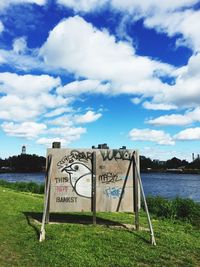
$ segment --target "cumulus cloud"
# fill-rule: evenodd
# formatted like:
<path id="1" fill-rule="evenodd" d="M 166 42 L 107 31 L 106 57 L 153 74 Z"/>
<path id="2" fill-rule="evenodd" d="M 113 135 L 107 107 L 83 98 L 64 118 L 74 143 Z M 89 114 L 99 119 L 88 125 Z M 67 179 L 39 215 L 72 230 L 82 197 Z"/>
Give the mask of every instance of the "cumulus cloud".
<path id="1" fill-rule="evenodd" d="M 86 128 L 80 127 L 72 127 L 67 126 L 63 127 L 57 127 L 48 129 L 48 134 L 57 135 L 61 136 L 68 140 L 69 141 L 73 141 L 79 139 L 81 134 L 87 133 L 86 132 Z"/>
<path id="2" fill-rule="evenodd" d="M 81 135 L 85 133 L 86 133 L 86 129 L 81 127 L 71 127 L 67 126 L 65 127 L 57 127 L 48 129 L 47 133 L 47 137 L 43 137 L 38 139 L 36 142 L 38 144 L 49 146 L 55 141 L 63 143 L 61 144 L 63 145 L 67 145 L 76 140 L 80 139 Z"/>
<path id="3" fill-rule="evenodd" d="M 47 123 L 47 124 L 57 126 L 65 126 L 65 127 L 67 126 L 68 127 L 73 125 L 74 123 L 73 119 L 71 118 L 74 117 L 70 114 L 71 115 L 62 115 L 56 118 L 48 120 Z"/>
<path id="4" fill-rule="evenodd" d="M 136 105 L 140 104 L 142 101 L 142 96 L 141 98 L 137 97 L 135 97 L 131 99 L 131 102 Z"/>
<path id="5" fill-rule="evenodd" d="M 74 96 L 86 93 L 94 93 L 92 94 L 98 93 L 102 93 L 106 94 L 108 93 L 111 86 L 109 83 L 106 83 L 102 84 L 101 81 L 95 80 L 85 79 L 87 80 L 76 81 L 69 83 L 64 86 L 60 87 L 57 88 L 57 93 L 65 96 L 72 95 Z"/>
<path id="6" fill-rule="evenodd" d="M 174 145 L 175 143 L 171 136 L 163 131 L 159 130 L 145 129 L 135 129 L 137 128 L 133 129 L 129 132 L 129 136 L 131 140 L 136 141 L 147 141 L 154 142 L 160 145 Z"/>
<path id="7" fill-rule="evenodd" d="M 0 84 L 1 82 L 0 92 L 2 96 L 0 98 L 0 119 L 15 121 L 24 121 L 36 118 L 49 111 L 47 109 L 53 109 L 60 108 L 64 106 L 66 109 L 71 99 L 64 98 L 52 92 L 53 89 L 60 84 L 60 79 L 52 77 L 48 75 L 19 75 L 15 73 L 7 73 L 0 73 Z"/>
<path id="8" fill-rule="evenodd" d="M 181 0 L 183 1 L 177 0 L 173 1 L 173 0 L 164 1 L 163 4 L 161 1 L 157 0 L 144 0 L 140 1 L 130 0 L 126 1 L 116 0 L 57 0 L 57 3 L 61 4 L 69 8 L 73 8 L 76 12 L 82 11 L 84 12 L 88 12 L 101 7 L 106 4 L 106 3 L 112 5 L 110 6 L 118 10 L 127 12 L 132 13 L 132 12 L 136 13 L 147 14 L 154 12 L 162 11 L 175 10 L 179 8 L 185 7 L 189 6 L 198 2 L 198 0 Z"/>
<path id="9" fill-rule="evenodd" d="M 160 104 L 156 103 L 152 103 L 148 101 L 146 101 L 143 103 L 143 107 L 146 109 L 153 110 L 169 110 L 176 109 L 178 108 L 174 105 L 170 104 L 158 103 Z"/>
<path id="10" fill-rule="evenodd" d="M 172 125 L 177 126 L 186 125 L 192 123 L 192 122 L 191 118 L 188 117 L 183 115 L 177 114 L 173 114 L 171 115 L 167 115 L 158 117 L 158 118 L 147 121 L 147 123 L 152 124 L 150 125 L 163 126 L 167 126 Z"/>
<path id="11" fill-rule="evenodd" d="M 13 51 L 18 54 L 22 53 L 22 54 L 26 51 L 27 47 L 26 38 L 24 37 L 20 37 L 22 38 L 18 38 L 14 40 L 13 45 Z"/>
<path id="12" fill-rule="evenodd" d="M 64 113 L 72 112 L 74 110 L 70 107 L 60 107 L 62 108 L 57 108 L 45 114 L 44 117 L 48 118 L 55 117 L 62 115 Z"/>
<path id="13" fill-rule="evenodd" d="M 96 113 L 90 110 L 91 111 L 89 111 L 86 113 L 82 115 L 76 115 L 74 119 L 75 119 L 75 123 L 83 124 L 86 123 L 90 123 L 95 121 L 99 119 L 102 115 L 101 113 Z"/>
<path id="14" fill-rule="evenodd" d="M 48 75 L 29 75 L 31 74 L 23 75 L 19 75 L 15 73 L 3 72 L 5 73 L 0 73 L 0 81 L 1 85 L 0 92 L 2 92 L 8 94 L 13 94 L 23 96 L 34 96 L 51 91 L 53 88 L 57 87 L 60 83 L 60 78 L 55 78 Z"/>
<path id="15" fill-rule="evenodd" d="M 41 123 L 31 122 L 24 122 L 20 124 L 16 124 L 12 122 L 4 122 L 1 126 L 4 132 L 9 135 L 12 136 L 23 137 L 28 139 L 32 139 L 37 137 L 39 134 L 43 133 L 46 128 L 47 128 L 45 124 Z"/>
<path id="16" fill-rule="evenodd" d="M 200 12 L 192 8 L 199 0 L 184 0 L 182 1 L 178 0 L 174 1 L 172 0 L 163 2 L 158 0 L 145 0 L 139 1 L 131 0 L 127 1 L 115 0 L 98 0 L 100 1 L 94 0 L 57 0 L 58 3 L 63 5 L 69 8 L 73 8 L 77 12 L 90 12 L 98 9 L 106 5 L 110 7 L 118 12 L 122 12 L 127 19 L 127 13 L 131 19 L 138 20 L 142 18 L 144 19 L 144 25 L 149 28 L 153 28 L 160 32 L 166 32 L 169 36 L 173 36 L 179 33 L 183 36 L 177 40 L 177 45 L 183 44 L 193 48 L 195 50 L 199 50 L 200 46 L 200 41 L 198 25 L 197 21 L 199 21 Z"/>
<path id="17" fill-rule="evenodd" d="M 130 0 L 126 1 L 116 0 L 111 0 L 112 6 L 120 10 L 145 14 L 150 14 L 155 13 L 161 11 L 175 10 L 181 8 L 189 6 L 198 2 L 198 0 L 174 0 L 176 1 L 170 0 L 162 2 L 158 0 L 144 0 L 140 1 Z"/>
<path id="18" fill-rule="evenodd" d="M 48 94 L 42 93 L 39 98 L 38 95 L 34 96 L 22 97 L 10 94 L 11 95 L 7 95 L 0 98 L 0 119 L 16 121 L 25 121 L 28 119 L 33 119 L 42 115 L 43 114 L 45 115 L 48 110 L 48 109 L 52 109 L 64 106 L 68 103 L 67 100 L 59 96 Z"/>
<path id="19" fill-rule="evenodd" d="M 110 84 L 99 84 L 99 81 L 108 81 L 112 82 L 112 93 L 120 93 L 151 92 L 152 94 L 159 90 L 162 85 L 158 77 L 154 76 L 156 71 L 161 71 L 168 74 L 173 68 L 167 64 L 163 64 L 157 61 L 152 60 L 147 57 L 136 56 L 134 49 L 131 45 L 125 42 L 117 42 L 114 36 L 110 35 L 106 30 L 101 31 L 97 29 L 92 25 L 79 16 L 75 16 L 62 21 L 51 31 L 46 42 L 40 50 L 40 54 L 43 58 L 46 64 L 55 67 L 63 69 L 76 74 L 78 76 L 87 78 L 87 82 L 79 82 L 68 86 L 59 90 L 62 92 L 74 92 L 73 88 L 80 86 L 81 90 L 85 91 L 84 87 L 86 83 L 90 83 L 88 87 L 91 91 L 91 85 L 101 91 L 107 92 Z"/>
<path id="20" fill-rule="evenodd" d="M 152 125 L 159 126 L 168 126 L 172 125 L 177 126 L 182 126 L 194 123 L 195 122 L 199 122 L 200 120 L 200 109 L 198 106 L 198 108 L 191 110 L 185 112 L 185 114 L 174 114 L 161 116 L 157 118 L 149 120 L 146 122 Z"/>
<path id="21" fill-rule="evenodd" d="M 59 142 L 63 145 L 67 145 L 67 143 L 65 139 L 57 137 L 53 138 L 49 138 L 44 137 L 40 138 L 36 141 L 37 144 L 44 145 L 48 147 L 51 147 L 53 142 Z"/>
<path id="22" fill-rule="evenodd" d="M 70 8 L 74 9 L 77 12 L 81 11 L 84 12 L 88 12 L 97 8 L 98 6 L 98 8 L 102 7 L 106 2 L 107 4 L 107 0 L 77 0 L 57 0 L 57 3 L 67 7 Z"/>
<path id="23" fill-rule="evenodd" d="M 185 139 L 185 141 L 188 140 L 200 140 L 200 127 L 195 127 L 197 128 L 189 128 L 184 130 L 180 132 L 174 136 L 175 139 L 184 141 Z"/>
<path id="24" fill-rule="evenodd" d="M 172 73 L 177 77 L 174 85 L 166 85 L 160 88 L 160 92 L 158 92 L 154 96 L 151 103 L 153 104 L 157 104 L 174 105 L 181 108 L 191 108 L 196 107 L 200 105 L 200 71 L 199 73 L 200 65 L 200 53 L 196 53 L 190 58 L 187 65 L 177 69 Z"/>
<path id="25" fill-rule="evenodd" d="M 4 30 L 4 26 L 1 20 L 0 23 L 0 36 Z"/>
<path id="26" fill-rule="evenodd" d="M 171 13 L 167 13 L 169 12 L 164 13 L 156 14 L 145 19 L 145 26 L 149 28 L 153 28 L 160 32 L 164 32 L 167 33 L 170 37 L 175 35 L 179 33 L 183 34 L 182 35 L 177 41 L 177 45 L 184 45 L 190 47 L 195 51 L 200 51 L 200 38 L 198 32 L 198 30 L 199 32 L 197 20 L 198 22 L 200 19 L 200 11 L 196 11 L 191 9 L 191 10 L 182 11 L 178 11 Z"/>
<path id="27" fill-rule="evenodd" d="M 23 4 L 33 4 L 42 5 L 46 4 L 47 0 L 1 0 L 0 3 L 0 11 L 6 8 L 10 5 Z"/>

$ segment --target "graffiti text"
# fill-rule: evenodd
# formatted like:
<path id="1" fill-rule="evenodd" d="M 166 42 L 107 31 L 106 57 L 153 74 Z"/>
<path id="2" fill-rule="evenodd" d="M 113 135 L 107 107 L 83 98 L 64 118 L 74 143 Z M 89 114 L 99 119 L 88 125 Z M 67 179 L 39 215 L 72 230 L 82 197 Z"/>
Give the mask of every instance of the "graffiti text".
<path id="1" fill-rule="evenodd" d="M 109 184 L 111 183 L 115 183 L 122 180 L 122 178 L 117 176 L 119 175 L 116 173 L 110 172 L 106 172 L 108 173 L 104 173 L 100 175 L 99 176 L 99 181 L 103 183 Z"/>
<path id="2" fill-rule="evenodd" d="M 108 160 L 131 160 L 131 153 L 127 150 L 120 149 L 118 150 L 113 149 L 115 150 L 99 150 L 101 151 L 101 155 L 103 159 L 103 161 Z"/>
<path id="3" fill-rule="evenodd" d="M 77 197 L 56 197 L 56 202 L 60 202 L 73 203 L 77 202 Z"/>
<path id="4" fill-rule="evenodd" d="M 110 187 L 106 188 L 104 192 L 108 198 L 115 198 L 113 199 L 118 198 L 120 197 L 122 192 L 122 188 L 113 187 Z"/>

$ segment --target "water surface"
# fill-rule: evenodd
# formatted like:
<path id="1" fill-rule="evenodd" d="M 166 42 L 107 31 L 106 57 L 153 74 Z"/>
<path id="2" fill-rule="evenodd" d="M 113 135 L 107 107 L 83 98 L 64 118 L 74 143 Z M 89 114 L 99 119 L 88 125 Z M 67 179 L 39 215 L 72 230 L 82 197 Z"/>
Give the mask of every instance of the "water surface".
<path id="1" fill-rule="evenodd" d="M 171 199 L 177 196 L 184 198 L 188 198 L 192 199 L 197 202 L 200 202 L 200 175 L 190 174 L 182 174 L 160 173 L 141 173 L 144 190 L 146 195 L 160 196 Z M 28 182 L 44 183 L 45 177 L 45 173 L 4 173 L 0 174 L 0 178 L 10 182 L 15 182 L 19 181 Z"/>

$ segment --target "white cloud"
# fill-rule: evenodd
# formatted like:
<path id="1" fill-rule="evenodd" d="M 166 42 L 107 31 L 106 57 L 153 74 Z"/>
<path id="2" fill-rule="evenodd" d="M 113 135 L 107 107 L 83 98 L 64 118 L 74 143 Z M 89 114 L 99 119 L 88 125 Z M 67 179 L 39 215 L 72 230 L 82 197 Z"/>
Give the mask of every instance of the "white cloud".
<path id="1" fill-rule="evenodd" d="M 125 1 L 117 0 L 111 0 L 112 6 L 116 8 L 117 9 L 125 11 L 138 13 L 145 14 L 150 14 L 155 13 L 160 11 L 177 10 L 175 9 L 186 7 L 198 2 L 198 0 L 170 0 L 161 2 L 160 0 L 140 0 L 142 1 L 130 0 Z"/>
<path id="2" fill-rule="evenodd" d="M 0 73 L 0 84 L 1 82 L 0 92 L 2 92 L 8 94 L 13 94 L 23 96 L 35 96 L 40 95 L 43 93 L 47 93 L 60 84 L 60 78 L 55 78 L 48 75 L 29 75 L 31 74 L 23 75 L 19 75 L 15 73 L 3 72 L 5 73 Z"/>
<path id="3" fill-rule="evenodd" d="M 41 123 L 29 122 L 24 122 L 20 124 L 16 124 L 12 122 L 4 122 L 1 126 L 3 131 L 7 134 L 11 136 L 24 137 L 28 139 L 36 138 L 39 134 L 43 133 L 46 128 L 47 128 L 45 124 Z"/>
<path id="4" fill-rule="evenodd" d="M 99 8 L 103 6 L 108 0 L 57 0 L 57 3 L 65 6 L 69 8 L 73 8 L 76 12 L 82 11 L 84 12 L 88 12 L 98 7 Z"/>
<path id="5" fill-rule="evenodd" d="M 88 111 L 88 112 L 82 115 L 76 115 L 74 119 L 75 119 L 75 123 L 81 124 L 94 122 L 95 121 L 99 119 L 102 115 L 101 113 L 96 113 L 92 111 Z"/>
<path id="6" fill-rule="evenodd" d="M 60 84 L 60 79 L 52 77 L 48 75 L 19 75 L 15 73 L 0 73 L 0 92 L 2 95 L 0 98 L 0 119 L 15 121 L 25 121 L 36 118 L 48 112 L 48 109 L 55 109 L 63 107 L 67 108 L 67 106 L 70 102 L 70 98 L 64 98 L 51 91 Z"/>
<path id="7" fill-rule="evenodd" d="M 174 136 L 175 139 L 184 141 L 185 140 L 200 140 L 200 127 L 195 127 L 197 128 L 189 128 L 184 130 L 180 132 Z"/>
<path id="8" fill-rule="evenodd" d="M 46 113 L 48 109 L 52 109 L 56 108 L 61 107 L 67 104 L 67 100 L 61 97 L 55 95 L 47 94 L 42 93 L 39 97 L 37 96 L 25 97 L 21 97 L 14 95 L 11 94 L 0 98 L 0 119 L 15 121 L 25 121 L 28 119 L 33 119 L 38 117 Z"/>
<path id="9" fill-rule="evenodd" d="M 0 57 L 3 59 L 2 63 L 0 60 L 0 64 L 5 63 L 9 65 L 18 70 L 22 70 L 26 72 L 36 69 L 37 70 L 44 70 L 49 72 L 51 71 L 52 73 L 52 69 L 48 68 L 40 59 L 38 56 L 38 50 L 36 49 L 31 49 L 25 46 L 23 51 L 23 44 L 18 44 L 18 38 L 17 40 L 17 45 L 16 45 L 14 40 L 13 46 L 14 45 L 13 49 L 11 50 L 0 49 Z M 19 53 L 20 51 L 21 49 L 21 53 Z"/>
<path id="10" fill-rule="evenodd" d="M 156 103 L 153 103 L 146 101 L 143 103 L 143 107 L 146 109 L 155 110 L 169 110 L 176 109 L 178 108 L 174 105 L 170 104 L 158 103 L 160 104 Z"/>
<path id="11" fill-rule="evenodd" d="M 159 0 L 143 0 L 139 1 L 133 0 L 128 0 L 124 1 L 120 0 L 57 0 L 57 3 L 61 4 L 69 8 L 73 8 L 76 12 L 82 11 L 85 12 L 89 12 L 95 9 L 99 9 L 101 7 L 106 4 L 109 4 L 114 8 L 118 10 L 130 13 L 136 13 L 147 14 L 155 12 L 162 11 L 175 10 L 179 8 L 186 7 L 198 2 L 198 0 L 170 0 L 162 2 Z"/>
<path id="12" fill-rule="evenodd" d="M 191 118 L 188 117 L 183 115 L 177 114 L 173 114 L 171 115 L 167 115 L 158 117 L 158 118 L 147 121 L 147 123 L 152 124 L 150 125 L 163 126 L 168 126 L 170 125 L 179 126 L 191 124 L 192 122 Z"/>
<path id="13" fill-rule="evenodd" d="M 57 118 L 53 119 L 47 121 L 47 124 L 57 126 L 65 126 L 65 127 L 67 126 L 68 127 L 73 125 L 74 123 L 73 119 L 71 118 L 74 117 L 70 114 L 71 115 L 62 115 Z"/>
<path id="14" fill-rule="evenodd" d="M 57 93 L 65 96 L 72 95 L 79 95 L 85 93 L 104 93 L 104 94 L 108 93 L 111 85 L 108 83 L 102 84 L 100 81 L 96 80 L 92 80 L 86 79 L 88 80 L 76 81 L 69 83 L 62 87 L 58 87 L 57 89 Z"/>
<path id="15" fill-rule="evenodd" d="M 67 140 L 71 142 L 72 141 L 79 139 L 82 134 L 86 133 L 86 128 L 80 127 L 71 127 L 67 126 L 65 127 L 61 127 L 49 128 L 47 132 L 47 134 L 55 135 L 58 136 L 58 135 L 63 137 Z"/>
<path id="16" fill-rule="evenodd" d="M 6 62 L 3 56 L 0 54 L 0 65 L 5 63 Z"/>
<path id="17" fill-rule="evenodd" d="M 46 42 L 40 50 L 40 54 L 44 59 L 45 63 L 53 67 L 61 68 L 74 73 L 78 76 L 87 78 L 88 80 L 69 85 L 60 90 L 60 92 L 75 92 L 73 89 L 80 86 L 80 91 L 87 91 L 86 87 L 86 83 L 90 83 L 88 86 L 88 91 L 91 91 L 91 84 L 92 82 L 94 87 L 101 92 L 108 92 L 109 86 L 110 88 L 109 93 L 138 93 L 153 94 L 161 88 L 162 84 L 159 79 L 160 78 L 155 77 L 155 71 L 161 71 L 165 73 L 171 72 L 173 68 L 166 64 L 163 64 L 145 57 L 136 56 L 133 47 L 129 44 L 125 42 L 117 42 L 114 36 L 111 36 L 106 30 L 100 31 L 87 22 L 82 18 L 78 16 L 75 16 L 62 21 L 51 31 Z M 113 83 L 111 87 L 109 83 L 100 85 L 98 81 L 109 81 Z"/>
<path id="18" fill-rule="evenodd" d="M 71 112 L 74 110 L 70 107 L 60 107 L 62 108 L 58 108 L 51 111 L 45 114 L 44 117 L 49 118 L 58 116 L 63 115 L 61 114 L 68 112 L 66 113 Z"/>
<path id="19" fill-rule="evenodd" d="M 160 92 L 154 95 L 152 102 L 152 104 L 157 104 L 174 105 L 178 107 L 185 108 L 191 108 L 196 107 L 200 105 L 200 71 L 199 73 L 200 65 L 200 53 L 196 53 L 195 55 L 191 56 L 187 65 L 177 69 L 171 74 L 177 76 L 175 85 L 166 85 L 160 88 Z"/>
<path id="20" fill-rule="evenodd" d="M 1 20 L 0 23 L 0 36 L 4 30 L 4 26 Z"/>
<path id="21" fill-rule="evenodd" d="M 134 98 L 132 98 L 131 101 L 133 104 L 137 105 L 141 103 L 142 102 L 142 98 L 136 97 Z"/>
<path id="22" fill-rule="evenodd" d="M 17 54 L 21 54 L 22 52 L 22 54 L 26 51 L 27 47 L 27 45 L 26 38 L 24 37 L 20 37 L 22 38 L 18 38 L 13 41 L 13 51 Z"/>
<path id="23" fill-rule="evenodd" d="M 154 119 L 148 120 L 147 123 L 152 125 L 159 126 L 168 126 L 172 125 L 177 126 L 182 126 L 191 124 L 195 122 L 200 122 L 200 108 L 195 108 L 197 109 L 186 111 L 184 115 L 180 114 L 174 114 L 161 116 Z"/>
<path id="24" fill-rule="evenodd" d="M 136 141 L 146 141 L 155 142 L 160 145 L 174 145 L 175 143 L 171 136 L 163 131 L 159 130 L 143 129 L 135 129 L 137 128 L 133 129 L 129 132 L 129 136 L 131 140 Z"/>
<path id="25" fill-rule="evenodd" d="M 96 9 L 97 10 L 102 7 L 106 4 L 116 11 L 124 14 L 125 23 L 131 19 L 138 20 L 144 17 L 144 25 L 149 28 L 155 28 L 159 32 L 166 32 L 169 36 L 173 36 L 179 33 L 184 36 L 176 41 L 178 45 L 183 44 L 191 47 L 195 50 L 199 50 L 200 46 L 200 42 L 198 22 L 200 18 L 200 13 L 198 10 L 194 10 L 193 7 L 199 0 L 170 0 L 166 1 L 154 0 L 144 0 L 140 1 L 130 0 L 123 1 L 119 0 L 63 0 L 57 0 L 58 3 L 63 5 L 69 8 L 73 8 L 77 12 L 90 12 Z M 123 29 L 123 35 L 124 33 L 124 27 Z M 129 19 L 126 18 L 129 16 Z"/>
<path id="26" fill-rule="evenodd" d="M 41 138 L 39 138 L 36 142 L 37 144 L 44 145 L 48 147 L 52 147 L 52 143 L 55 142 L 60 142 L 62 147 L 62 145 L 66 145 L 68 144 L 65 139 L 57 137 L 53 138 L 49 138 L 43 137 Z"/>
<path id="27" fill-rule="evenodd" d="M 79 139 L 80 139 L 81 135 L 85 133 L 86 133 L 86 129 L 81 127 L 71 127 L 65 126 L 67 127 L 59 127 L 51 128 L 46 131 L 47 137 L 43 137 L 38 139 L 36 142 L 37 144 L 41 144 L 45 145 L 50 146 L 54 141 L 61 142 L 61 144 L 66 145 L 70 144 L 70 143 Z"/>
<path id="28" fill-rule="evenodd" d="M 10 5 L 23 4 L 27 3 L 30 4 L 45 5 L 47 1 L 48 0 L 1 0 L 0 3 L 0 10 L 2 10 L 6 8 Z"/>
<path id="29" fill-rule="evenodd" d="M 158 30 L 156 31 L 162 32 L 166 32 L 169 36 L 173 36 L 181 32 L 182 36 L 182 37 L 177 40 L 177 45 L 185 45 L 192 48 L 195 51 L 200 51 L 200 40 L 198 22 L 200 19 L 200 11 L 195 11 L 191 9 L 191 10 L 171 12 L 169 14 L 168 12 L 164 13 L 163 12 L 155 14 L 145 19 L 145 26 L 150 28 L 154 28 Z"/>

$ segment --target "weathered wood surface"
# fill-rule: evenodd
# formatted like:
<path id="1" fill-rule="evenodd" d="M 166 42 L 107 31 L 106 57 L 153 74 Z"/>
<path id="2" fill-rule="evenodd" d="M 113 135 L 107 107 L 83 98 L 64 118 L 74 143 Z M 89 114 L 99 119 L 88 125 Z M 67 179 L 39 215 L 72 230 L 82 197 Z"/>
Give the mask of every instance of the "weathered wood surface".
<path id="1" fill-rule="evenodd" d="M 133 150 L 90 149 L 57 149 L 48 149 L 48 155 L 50 154 L 54 157 L 51 178 L 50 205 L 50 212 L 87 211 L 92 211 L 92 191 L 92 168 L 95 168 L 96 204 L 96 211 L 128 211 L 132 212 L 134 210 L 133 169 L 132 158 Z M 95 166 L 92 165 L 93 153 L 96 155 Z"/>

